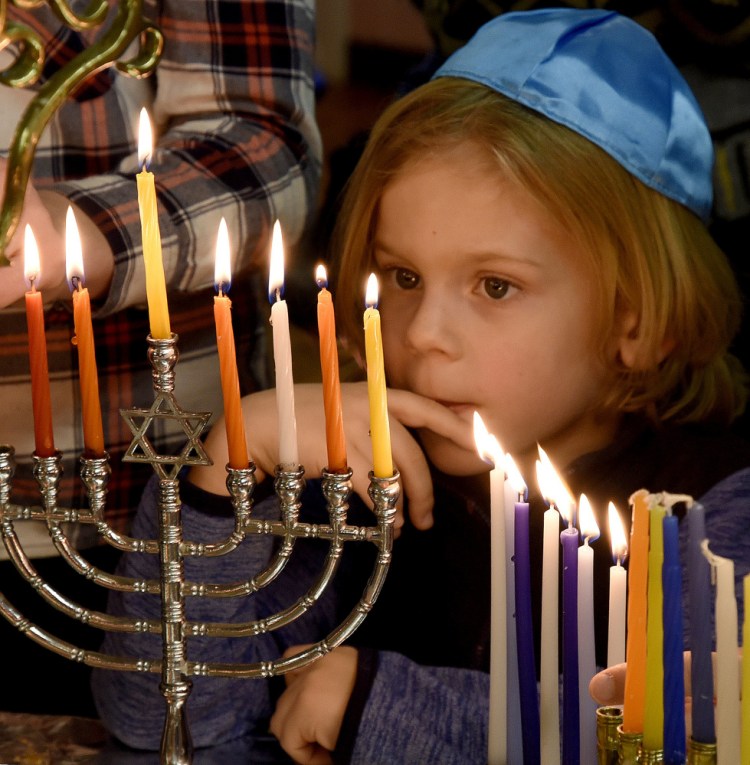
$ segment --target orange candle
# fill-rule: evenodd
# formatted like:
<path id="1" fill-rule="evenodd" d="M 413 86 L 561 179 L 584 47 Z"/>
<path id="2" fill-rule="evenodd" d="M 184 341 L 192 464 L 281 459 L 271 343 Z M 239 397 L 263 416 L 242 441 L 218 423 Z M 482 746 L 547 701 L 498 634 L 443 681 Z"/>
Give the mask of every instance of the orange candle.
<path id="1" fill-rule="evenodd" d="M 215 267 L 215 280 L 220 294 L 214 297 L 214 313 L 218 348 L 228 450 L 228 465 L 234 469 L 242 469 L 247 467 L 249 463 L 242 410 L 234 339 L 231 315 L 231 300 L 224 295 L 224 287 L 228 288 L 231 282 L 228 230 L 225 219 L 221 218 L 217 240 Z"/>
<path id="2" fill-rule="evenodd" d="M 38 248 L 31 228 L 27 225 L 25 229 L 24 256 L 24 271 L 26 279 L 30 282 L 30 290 L 25 293 L 25 302 L 29 342 L 29 351 L 32 391 L 32 401 L 35 441 L 35 454 L 40 457 L 50 457 L 56 453 L 53 437 L 51 399 L 50 391 L 42 295 L 36 288 L 36 281 L 39 276 L 40 269 Z"/>
<path id="3" fill-rule="evenodd" d="M 319 265 L 316 271 L 316 282 L 320 288 L 317 305 L 317 315 L 325 416 L 326 420 L 327 468 L 330 473 L 341 473 L 347 470 L 347 458 L 343 422 L 334 308 L 331 294 L 327 288 L 327 274 L 324 266 Z"/>
<path id="4" fill-rule="evenodd" d="M 68 207 L 66 219 L 66 267 L 68 280 L 73 288 L 72 294 L 75 332 L 73 343 L 77 346 L 79 362 L 79 382 L 81 397 L 85 452 L 87 456 L 100 457 L 104 455 L 104 440 L 93 332 L 89 290 L 83 286 L 84 278 L 82 251 L 80 237 L 72 208 Z"/>
<path id="5" fill-rule="evenodd" d="M 151 157 L 153 142 L 151 128 L 146 112 L 142 110 L 140 116 L 139 142 L 138 151 L 141 170 L 137 175 L 138 200 L 142 231 L 142 244 L 145 267 L 147 301 L 148 305 L 151 337 L 155 339 L 170 339 L 171 333 L 164 274 L 155 187 L 154 175 L 146 169 Z"/>
<path id="6" fill-rule="evenodd" d="M 627 637 L 626 658 L 627 662 L 623 714 L 623 731 L 627 733 L 641 734 L 644 729 L 645 690 L 646 682 L 648 559 L 649 549 L 649 528 L 650 518 L 646 490 L 640 490 L 631 497 L 633 508 L 633 516 L 630 547 L 629 594 L 627 613 Z"/>

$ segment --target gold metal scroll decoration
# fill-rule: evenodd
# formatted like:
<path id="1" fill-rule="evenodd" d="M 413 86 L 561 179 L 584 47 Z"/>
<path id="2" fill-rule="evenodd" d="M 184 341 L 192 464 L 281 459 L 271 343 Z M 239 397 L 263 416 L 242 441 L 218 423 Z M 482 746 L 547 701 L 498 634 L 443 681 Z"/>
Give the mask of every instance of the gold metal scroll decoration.
<path id="1" fill-rule="evenodd" d="M 35 151 L 40 135 L 56 111 L 79 85 L 101 70 L 113 66 L 126 75 L 141 78 L 152 72 L 160 57 L 163 44 L 162 34 L 142 13 L 143 0 L 117 0 L 116 11 L 111 23 L 92 44 L 57 71 L 41 85 L 19 120 L 8 154 L 4 193 L 0 210 L 0 265 L 8 265 L 4 252 L 18 225 Z M 32 9 L 43 4 L 44 0 L 0 0 L 0 51 L 9 47 L 15 54 L 13 62 L 0 73 L 0 83 L 13 87 L 26 87 L 37 82 L 44 65 L 45 54 L 39 36 L 28 27 L 8 20 L 8 1 L 19 8 Z M 61 21 L 72 29 L 80 31 L 92 30 L 102 25 L 109 14 L 109 0 L 91 0 L 89 6 L 81 13 L 74 12 L 65 0 L 45 0 Z M 118 60 L 136 38 L 139 42 L 138 53 L 128 61 Z"/>

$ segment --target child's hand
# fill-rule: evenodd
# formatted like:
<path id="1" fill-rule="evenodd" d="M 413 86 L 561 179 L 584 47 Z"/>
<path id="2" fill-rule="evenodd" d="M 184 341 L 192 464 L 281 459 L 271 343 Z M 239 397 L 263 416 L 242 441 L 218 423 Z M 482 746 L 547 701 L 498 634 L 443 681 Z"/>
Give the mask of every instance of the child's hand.
<path id="1" fill-rule="evenodd" d="M 345 711 L 353 690 L 357 671 L 357 650 L 342 645 L 304 669 L 286 674 L 287 689 L 280 697 L 270 723 L 270 732 L 278 738 L 282 747 L 295 762 L 307 765 L 329 765 L 332 761 L 330 754 L 336 746 Z M 284 653 L 287 657 L 302 650 L 307 646 L 293 646 Z"/>
<path id="2" fill-rule="evenodd" d="M 431 526 L 433 501 L 432 484 L 427 461 L 421 448 L 407 428 L 414 427 L 428 428 L 471 449 L 471 428 L 452 411 L 433 401 L 406 391 L 389 389 L 388 396 L 393 461 L 400 471 L 403 494 L 408 497 L 410 517 L 415 527 L 424 529 Z M 348 462 L 353 471 L 352 482 L 353 489 L 369 506 L 370 502 L 367 492 L 369 484 L 368 474 L 372 467 L 372 454 L 369 433 L 369 403 L 366 383 L 347 383 L 342 385 L 342 404 Z M 325 422 L 321 384 L 301 384 L 295 386 L 295 403 L 300 461 L 308 478 L 319 478 L 326 463 Z M 256 465 L 256 477 L 259 482 L 267 475 L 272 475 L 278 460 L 278 441 L 275 391 L 271 389 L 245 397 L 242 402 L 249 452 Z M 206 438 L 206 448 L 214 463 L 211 467 L 193 468 L 189 479 L 204 490 L 225 495 L 227 450 L 225 425 L 221 419 Z M 395 526 L 402 526 L 403 518 L 399 515 Z"/>

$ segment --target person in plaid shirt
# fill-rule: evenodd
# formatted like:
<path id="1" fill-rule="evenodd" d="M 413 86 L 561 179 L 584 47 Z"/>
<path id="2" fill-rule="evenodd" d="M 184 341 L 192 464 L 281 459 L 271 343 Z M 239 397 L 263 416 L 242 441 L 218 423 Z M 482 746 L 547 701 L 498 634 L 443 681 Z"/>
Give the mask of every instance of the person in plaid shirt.
<path id="1" fill-rule="evenodd" d="M 222 411 L 212 304 L 215 243 L 220 217 L 227 218 L 232 246 L 234 281 L 231 291 L 244 393 L 267 385 L 262 339 L 266 299 L 258 272 L 266 268 L 271 224 L 278 217 L 287 243 L 298 240 L 313 210 L 320 173 L 320 139 L 314 119 L 313 57 L 314 13 L 312 0 L 151 0 L 144 11 L 165 34 L 164 54 L 154 77 L 135 81 L 111 69 L 101 72 L 60 109 L 40 139 L 22 222 L 32 222 L 42 256 L 41 288 L 48 304 L 47 333 L 56 447 L 64 453 L 63 503 L 84 504 L 76 463 L 83 445 L 70 293 L 65 277 L 64 216 L 68 203 L 74 206 L 83 235 L 86 282 L 96 301 L 94 327 L 106 447 L 113 459 L 107 509 L 109 521 L 123 530 L 146 480 L 120 459 L 130 442 L 130 431 L 118 412 L 121 407 L 148 406 L 152 398 L 151 370 L 146 357 L 147 320 L 140 225 L 136 193 L 138 112 L 145 105 L 155 124 L 156 148 L 150 168 L 155 176 L 172 329 L 180 335 L 176 393 L 183 407 L 194 411 Z M 14 444 L 20 466 L 14 482 L 13 499 L 21 504 L 39 502 L 28 467 L 33 449 L 27 334 L 23 302 L 22 224 L 8 249 L 12 268 L 0 270 L 0 300 L 3 340 L 0 344 L 0 442 Z M 26 11 L 10 6 L 12 14 L 44 36 L 48 58 L 43 79 L 86 45 L 82 35 L 63 26 L 48 7 Z M 0 147 L 8 145 L 21 110 L 34 93 L 4 89 Z M 178 434 L 163 433 L 158 440 L 159 451 L 181 444 Z"/>
<path id="2" fill-rule="evenodd" d="M 120 408 L 148 407 L 153 399 L 152 375 L 147 353 L 148 324 L 136 183 L 139 109 L 146 106 L 154 125 L 155 149 L 150 166 L 155 178 L 172 331 L 179 334 L 180 361 L 176 371 L 176 395 L 184 410 L 222 412 L 222 404 L 213 310 L 215 241 L 221 216 L 228 220 L 233 262 L 232 298 L 242 393 L 269 385 L 264 342 L 267 308 L 265 282 L 271 226 L 279 218 L 288 246 L 299 240 L 314 212 L 320 176 L 322 148 L 314 114 L 314 0 L 144 0 L 144 14 L 164 33 L 164 52 L 154 75 L 138 81 L 109 68 L 87 81 L 56 113 L 39 140 L 21 222 L 6 252 L 12 265 L 0 269 L 0 441 L 15 446 L 18 465 L 13 482 L 12 502 L 37 505 L 40 498 L 30 468 L 34 448 L 27 330 L 23 299 L 23 228 L 31 222 L 42 258 L 40 283 L 47 305 L 46 324 L 55 442 L 65 461 L 59 501 L 66 506 L 86 507 L 77 461 L 83 449 L 77 351 L 73 345 L 72 303 L 65 273 L 64 221 L 68 204 L 73 205 L 82 236 L 86 282 L 94 302 L 94 331 L 106 448 L 111 455 L 112 472 L 107 499 L 107 521 L 125 533 L 152 467 L 121 462 L 133 435 L 119 413 Z M 46 6 L 20 8 L 10 3 L 7 16 L 40 34 L 47 53 L 41 83 L 86 46 L 91 33 L 72 31 Z M 3 88 L 0 147 L 8 148 L 17 123 L 34 90 Z M 53 551 L 46 527 L 15 523 L 28 554 L 38 560 Z M 38 648 L 2 621 L 0 629 L 42 661 L 51 656 L 58 674 L 73 664 Z M 160 454 L 183 446 L 185 435 L 181 430 L 148 432 Z M 88 524 L 70 532 L 92 560 L 109 553 L 95 548 L 95 529 Z M 11 600 L 18 575 L 4 562 L 2 592 Z M 17 584 L 24 614 L 36 618 L 27 582 Z M 36 561 L 55 585 L 60 560 Z M 0 72 L 13 62 L 11 49 L 0 50 Z M 0 199 L 5 179 L 5 149 L 0 154 Z M 72 584 L 77 600 L 84 585 Z"/>

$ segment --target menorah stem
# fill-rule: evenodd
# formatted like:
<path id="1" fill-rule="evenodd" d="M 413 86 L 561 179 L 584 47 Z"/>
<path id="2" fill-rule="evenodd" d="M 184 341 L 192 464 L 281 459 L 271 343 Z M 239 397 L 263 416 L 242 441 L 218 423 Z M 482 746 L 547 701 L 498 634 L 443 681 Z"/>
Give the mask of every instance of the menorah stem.
<path id="1" fill-rule="evenodd" d="M 160 532 L 159 536 L 163 659 L 162 666 L 161 691 L 167 704 L 167 711 L 161 745 L 161 764 L 166 765 L 189 765 L 192 760 L 192 744 L 186 718 L 185 703 L 190 693 L 192 685 L 187 676 L 187 644 L 185 630 L 185 601 L 182 584 L 184 580 L 184 562 L 179 550 L 182 539 L 181 506 L 177 479 L 161 479 L 159 483 Z"/>
<path id="2" fill-rule="evenodd" d="M 15 471 L 15 461 L 14 457 L 15 451 L 13 447 L 8 445 L 0 445 L 0 508 L 5 508 L 10 504 L 11 486 L 11 480 Z"/>

